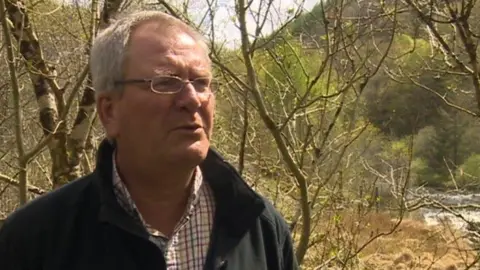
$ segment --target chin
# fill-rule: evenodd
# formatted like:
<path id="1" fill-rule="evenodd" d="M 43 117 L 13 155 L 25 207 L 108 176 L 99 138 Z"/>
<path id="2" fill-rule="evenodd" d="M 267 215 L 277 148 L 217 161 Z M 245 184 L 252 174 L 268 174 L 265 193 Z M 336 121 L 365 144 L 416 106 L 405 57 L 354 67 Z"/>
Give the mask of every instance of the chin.
<path id="1" fill-rule="evenodd" d="M 202 142 L 198 142 L 184 147 L 179 146 L 172 150 L 171 156 L 174 157 L 173 159 L 179 162 L 184 163 L 190 163 L 195 166 L 201 163 L 206 157 L 208 153 L 209 145 Z"/>

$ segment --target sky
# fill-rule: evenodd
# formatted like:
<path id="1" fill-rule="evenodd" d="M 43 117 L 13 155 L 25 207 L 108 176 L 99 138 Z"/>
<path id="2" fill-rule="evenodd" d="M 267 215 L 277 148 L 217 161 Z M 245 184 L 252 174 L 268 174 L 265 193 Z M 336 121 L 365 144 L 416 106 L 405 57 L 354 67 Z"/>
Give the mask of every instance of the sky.
<path id="1" fill-rule="evenodd" d="M 222 40 L 226 42 L 226 46 L 230 48 L 238 46 L 240 39 L 240 32 L 236 25 L 236 21 L 232 19 L 235 15 L 235 11 L 234 6 L 235 0 L 168 0 L 169 4 L 180 8 L 184 3 L 188 3 L 188 10 L 191 19 L 200 21 L 208 9 L 207 3 L 212 2 L 216 3 L 216 13 L 214 21 L 215 31 L 215 39 L 218 41 Z M 292 9 L 296 10 L 303 3 L 302 10 L 309 11 L 321 0 L 273 0 L 272 7 L 267 15 L 267 22 L 263 29 L 262 34 L 267 35 L 277 28 L 288 19 L 287 10 Z M 250 10 L 255 12 L 260 9 L 262 16 L 265 14 L 264 8 L 259 8 L 271 0 L 253 0 Z M 256 24 L 254 17 L 248 13 L 247 20 L 247 28 L 250 33 L 254 33 Z M 68 4 L 75 2 L 85 6 L 89 6 L 93 0 L 58 0 Z M 158 5 L 158 0 L 139 0 L 148 5 Z M 251 0 L 245 0 L 246 3 Z M 137 2 L 135 0 L 130 1 Z"/>
<path id="2" fill-rule="evenodd" d="M 236 22 L 231 19 L 235 16 L 234 1 L 232 0 L 217 0 L 217 9 L 214 22 L 215 30 L 215 39 L 226 41 L 226 46 L 230 48 L 238 46 L 240 38 L 240 32 L 236 25 Z M 267 21 L 261 34 L 268 34 L 272 32 L 272 30 L 276 29 L 284 22 L 288 19 L 287 10 L 292 9 L 296 10 L 300 5 L 301 1 L 303 1 L 303 10 L 308 11 L 312 9 L 314 5 L 320 1 L 318 0 L 274 0 L 272 7 L 267 17 Z M 190 7 L 191 14 L 198 16 L 198 19 L 207 10 L 206 2 L 207 0 L 200 1 L 192 0 L 196 3 Z M 250 14 L 247 18 L 247 28 L 250 33 L 254 33 L 256 24 L 254 16 Z M 269 0 L 253 0 L 251 7 L 251 11 L 258 11 L 260 9 L 259 5 L 263 5 Z"/>

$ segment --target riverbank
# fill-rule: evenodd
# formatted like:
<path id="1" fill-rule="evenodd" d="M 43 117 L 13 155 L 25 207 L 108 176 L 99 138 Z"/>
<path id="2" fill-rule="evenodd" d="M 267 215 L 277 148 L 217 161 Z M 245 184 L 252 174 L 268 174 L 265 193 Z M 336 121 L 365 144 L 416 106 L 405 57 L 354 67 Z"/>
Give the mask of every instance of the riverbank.
<path id="1" fill-rule="evenodd" d="M 357 256 L 359 265 L 354 267 L 348 266 L 342 269 L 378 270 L 403 269 L 420 269 L 447 270 L 466 269 L 468 265 L 475 261 L 477 253 L 472 250 L 473 246 L 468 240 L 463 232 L 446 225 L 428 225 L 423 221 L 405 217 L 394 231 L 390 233 L 397 223 L 396 219 L 385 213 L 372 213 L 365 217 L 366 220 L 352 238 L 357 242 L 356 246 L 360 247 L 369 241 L 376 235 L 382 235 L 369 243 Z M 326 261 L 320 254 L 324 254 L 325 243 L 316 247 L 312 247 L 306 260 L 304 269 L 341 269 L 341 262 L 332 261 L 332 263 L 319 268 L 318 261 Z M 349 227 L 349 222 L 356 222 L 344 219 L 342 226 Z"/>
<path id="2" fill-rule="evenodd" d="M 420 220 L 404 219 L 394 233 L 380 238 L 366 249 L 363 254 L 362 262 L 365 269 L 428 269 L 445 270 L 466 269 L 468 265 L 474 262 L 477 256 L 476 252 L 472 251 L 472 245 L 464 233 L 446 224 L 429 225 Z M 388 216 L 376 216 L 376 224 L 383 224 L 378 226 L 379 231 L 383 227 L 389 227 L 397 221 L 393 219 L 388 220 Z"/>
<path id="3" fill-rule="evenodd" d="M 454 210 L 451 212 L 445 210 L 438 207 L 424 207 L 418 210 L 417 214 L 424 220 L 427 225 L 431 225 L 433 226 L 448 222 L 455 228 L 464 231 L 468 230 L 469 226 L 467 221 L 475 223 L 480 223 L 480 193 L 451 190 L 452 191 L 441 191 L 430 189 L 425 189 L 417 193 L 416 197 L 423 197 L 428 199 L 428 201 L 434 201 L 444 206 L 452 207 Z M 409 199 L 413 199 L 411 196 Z"/>

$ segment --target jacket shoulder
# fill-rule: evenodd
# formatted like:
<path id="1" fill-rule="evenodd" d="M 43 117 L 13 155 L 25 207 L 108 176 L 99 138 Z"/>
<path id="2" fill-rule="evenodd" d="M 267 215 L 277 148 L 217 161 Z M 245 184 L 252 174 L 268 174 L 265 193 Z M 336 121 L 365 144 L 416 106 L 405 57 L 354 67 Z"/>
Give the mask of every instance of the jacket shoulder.
<path id="1" fill-rule="evenodd" d="M 280 212 L 276 209 L 272 203 L 263 197 L 265 209 L 260 217 L 264 222 L 268 224 L 273 231 L 273 237 L 275 238 L 276 246 L 280 261 L 281 269 L 290 270 L 295 270 L 300 269 L 294 253 L 294 244 L 289 227 L 285 219 Z"/>
<path id="2" fill-rule="evenodd" d="M 42 225 L 49 226 L 53 226 L 52 222 L 58 221 L 61 222 L 65 215 L 71 211 L 74 211 L 74 207 L 84 197 L 83 192 L 89 185 L 92 181 L 92 175 L 87 175 L 71 182 L 55 190 L 51 191 L 36 198 L 11 213 L 5 220 L 3 225 L 0 229 L 0 233 L 5 230 L 15 234 L 15 231 L 19 231 L 23 233 L 30 232 L 36 228 L 41 228 Z M 35 227 L 31 225 L 35 223 Z"/>
<path id="3" fill-rule="evenodd" d="M 282 234 L 289 233 L 289 228 L 287 223 L 284 217 L 278 210 L 269 200 L 262 196 L 263 201 L 265 206 L 265 210 L 262 213 L 261 218 L 266 221 L 270 223 L 278 233 Z"/>
<path id="4" fill-rule="evenodd" d="M 9 215 L 0 229 L 0 258 L 2 258 L 2 269 L 8 270 L 31 269 L 42 269 L 42 253 L 49 248 L 55 240 L 55 235 L 57 239 L 62 238 L 60 231 L 65 227 L 64 224 L 70 220 L 74 219 L 75 213 L 79 210 L 78 203 L 85 197 L 83 191 L 88 187 L 91 180 L 91 176 L 86 176 L 78 179 L 60 188 L 40 196 L 21 207 Z"/>

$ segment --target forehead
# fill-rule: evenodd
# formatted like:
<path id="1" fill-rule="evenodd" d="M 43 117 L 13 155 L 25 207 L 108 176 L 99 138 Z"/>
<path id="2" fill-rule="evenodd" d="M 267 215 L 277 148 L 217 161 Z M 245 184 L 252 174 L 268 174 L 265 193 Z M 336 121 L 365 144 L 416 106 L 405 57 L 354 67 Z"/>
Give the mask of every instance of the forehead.
<path id="1" fill-rule="evenodd" d="M 184 31 L 166 27 L 162 28 L 154 23 L 147 23 L 134 30 L 131 36 L 129 46 L 126 67 L 133 72 L 149 73 L 170 72 L 178 73 L 191 72 L 196 72 L 201 73 L 210 72 L 211 67 L 209 58 L 206 50 L 202 47 L 200 42 Z"/>

